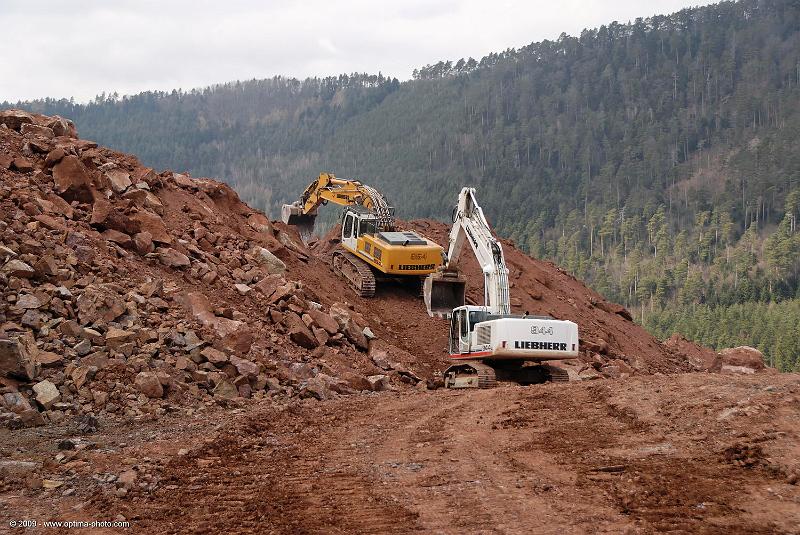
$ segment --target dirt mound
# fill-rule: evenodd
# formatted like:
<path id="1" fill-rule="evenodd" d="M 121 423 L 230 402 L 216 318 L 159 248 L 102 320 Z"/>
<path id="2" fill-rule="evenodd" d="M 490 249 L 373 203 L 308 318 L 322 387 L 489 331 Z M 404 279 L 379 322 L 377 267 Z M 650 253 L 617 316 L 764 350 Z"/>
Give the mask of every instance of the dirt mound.
<path id="1" fill-rule="evenodd" d="M 135 158 L 80 139 L 70 121 L 11 110 L 0 113 L 0 401 L 0 422 L 12 427 L 43 424 L 85 414 L 134 418 L 157 415 L 182 407 L 200 411 L 208 403 L 236 404 L 249 397 L 326 397 L 419 382 L 418 376 L 376 366 L 366 353 L 370 345 L 365 328 L 371 321 L 339 302 L 341 293 L 328 291 L 334 279 L 324 264 L 311 256 L 299 240 L 241 202 L 235 192 L 220 182 L 146 168 Z"/>
<path id="2" fill-rule="evenodd" d="M 672 351 L 686 356 L 689 361 L 696 367 L 700 369 L 707 370 L 713 368 L 717 359 L 717 355 L 713 350 L 690 341 L 681 335 L 676 333 L 664 342 L 664 345 Z"/>

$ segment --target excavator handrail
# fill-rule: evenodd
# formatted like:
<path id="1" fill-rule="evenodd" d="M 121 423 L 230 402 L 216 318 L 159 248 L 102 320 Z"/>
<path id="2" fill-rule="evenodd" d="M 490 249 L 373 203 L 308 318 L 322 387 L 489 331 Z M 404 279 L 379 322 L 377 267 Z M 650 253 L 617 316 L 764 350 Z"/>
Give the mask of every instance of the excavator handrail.
<path id="1" fill-rule="evenodd" d="M 359 180 L 337 178 L 333 173 L 321 173 L 318 177 L 306 187 L 299 200 L 290 205 L 284 205 L 282 209 L 282 217 L 287 224 L 296 224 L 292 221 L 313 222 L 318 207 L 328 202 L 344 206 L 350 206 L 359 205 L 371 211 L 378 218 L 378 226 L 383 230 L 394 230 L 395 225 L 394 212 L 382 194 L 374 188 L 363 184 Z"/>

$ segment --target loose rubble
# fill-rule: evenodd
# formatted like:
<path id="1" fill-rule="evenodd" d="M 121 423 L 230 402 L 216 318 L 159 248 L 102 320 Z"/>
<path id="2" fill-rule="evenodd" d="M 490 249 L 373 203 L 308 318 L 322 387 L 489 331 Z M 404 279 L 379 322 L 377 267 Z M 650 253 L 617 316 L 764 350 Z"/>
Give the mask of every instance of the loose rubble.
<path id="1" fill-rule="evenodd" d="M 261 214 L 244 205 L 229 187 L 216 181 L 151 170 L 129 156 L 78 138 L 76 128 L 66 119 L 9 110 L 0 112 L 0 390 L 0 423 L 12 428 L 44 424 L 82 416 L 136 418 L 155 417 L 174 406 L 195 407 L 263 397 L 300 397 L 313 390 L 317 399 L 371 389 L 365 378 L 376 371 L 366 355 L 370 345 L 364 334 L 365 322 L 335 321 L 317 295 L 299 278 L 293 280 L 290 265 L 308 263 L 309 255 L 299 239 L 286 236 Z M 332 368 L 322 357 L 329 353 L 338 361 Z"/>

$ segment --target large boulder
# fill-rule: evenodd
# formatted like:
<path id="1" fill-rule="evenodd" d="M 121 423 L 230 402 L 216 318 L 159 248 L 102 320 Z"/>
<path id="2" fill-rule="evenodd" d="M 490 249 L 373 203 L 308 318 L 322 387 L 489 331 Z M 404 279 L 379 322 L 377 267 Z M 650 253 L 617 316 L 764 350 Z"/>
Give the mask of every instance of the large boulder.
<path id="1" fill-rule="evenodd" d="M 119 169 L 113 169 L 106 172 L 105 175 L 111 185 L 112 189 L 115 193 L 121 194 L 125 192 L 132 184 L 129 173 Z"/>
<path id="2" fill-rule="evenodd" d="M 74 200 L 85 203 L 91 203 L 94 199 L 92 184 L 92 178 L 90 172 L 77 156 L 71 155 L 67 155 L 62 158 L 60 162 L 53 167 L 53 176 L 57 193 L 70 202 Z"/>
<path id="3" fill-rule="evenodd" d="M 297 314 L 290 310 L 286 312 L 285 320 L 289 333 L 290 339 L 302 347 L 309 349 L 313 349 L 318 347 L 319 343 L 317 339 L 311 331 Z"/>
<path id="4" fill-rule="evenodd" d="M 255 363 L 251 361 L 237 357 L 233 354 L 230 358 L 230 362 L 237 370 L 240 375 L 247 377 L 256 377 L 259 372 L 259 366 Z"/>
<path id="5" fill-rule="evenodd" d="M 140 392 L 149 398 L 159 398 L 163 397 L 164 391 L 160 380 L 156 373 L 152 372 L 145 372 L 143 371 L 138 374 L 135 379 L 135 386 Z"/>
<path id="6" fill-rule="evenodd" d="M 20 131 L 23 124 L 33 124 L 33 116 L 30 114 L 21 110 L 10 109 L 6 110 L 0 111 L 0 124 L 4 124 L 12 130 Z"/>
<path id="7" fill-rule="evenodd" d="M 36 273 L 35 269 L 23 261 L 16 259 L 12 259 L 3 266 L 2 272 L 14 277 L 25 278 L 30 278 L 34 277 Z"/>
<path id="8" fill-rule="evenodd" d="M 161 217 L 154 213 L 144 210 L 142 210 L 130 218 L 136 224 L 136 232 L 148 232 L 154 242 L 166 244 L 172 244 L 172 239 Z"/>
<path id="9" fill-rule="evenodd" d="M 368 351 L 369 347 L 369 341 L 365 335 L 362 328 L 351 318 L 344 327 L 343 331 L 347 338 L 361 351 Z"/>
<path id="10" fill-rule="evenodd" d="M 254 287 L 267 298 L 271 297 L 276 291 L 279 288 L 286 285 L 286 280 L 281 275 L 273 274 L 263 278 Z"/>
<path id="11" fill-rule="evenodd" d="M 152 237 L 149 232 L 139 232 L 133 236 L 133 242 L 135 250 L 141 255 L 145 255 L 154 251 L 154 246 L 153 242 Z"/>
<path id="12" fill-rule="evenodd" d="M 44 409 L 49 410 L 52 406 L 56 402 L 60 399 L 60 393 L 57 387 L 50 380 L 43 380 L 32 387 L 36 395 L 36 400 Z"/>
<path id="13" fill-rule="evenodd" d="M 22 336 L 15 339 L 0 339 L 0 375 L 19 378 L 25 380 L 32 380 L 38 375 L 39 365 L 35 358 L 38 351 L 33 340 L 25 336 Z"/>
<path id="14" fill-rule="evenodd" d="M 159 257 L 161 263 L 168 267 L 175 268 L 185 268 L 191 266 L 191 260 L 184 254 L 170 247 L 158 248 L 156 251 Z"/>
<path id="15" fill-rule="evenodd" d="M 26 123 L 21 126 L 20 130 L 22 134 L 37 136 L 48 139 L 52 139 L 54 137 L 54 133 L 51 128 L 30 123 Z"/>
<path id="16" fill-rule="evenodd" d="M 308 313 L 315 323 L 329 334 L 333 335 L 337 333 L 339 329 L 339 324 L 332 316 L 318 309 L 310 309 Z"/>
<path id="17" fill-rule="evenodd" d="M 222 380 L 216 384 L 213 393 L 214 396 L 223 399 L 233 399 L 239 397 L 239 392 L 236 386 L 227 380 Z"/>
<path id="18" fill-rule="evenodd" d="M 367 376 L 366 379 L 369 385 L 369 389 L 373 391 L 381 391 L 388 390 L 390 387 L 389 377 L 384 374 L 375 375 Z"/>
<path id="19" fill-rule="evenodd" d="M 351 318 L 351 312 L 349 308 L 345 304 L 337 302 L 332 305 L 329 310 L 329 315 L 336 321 L 340 328 L 340 329 L 344 329 Z"/>
<path id="20" fill-rule="evenodd" d="M 139 232 L 140 224 L 131 218 L 107 200 L 99 197 L 93 204 L 90 222 L 91 225 L 100 229 L 112 229 L 132 236 Z"/>
<path id="21" fill-rule="evenodd" d="M 65 136 L 77 139 L 78 135 L 75 125 L 71 120 L 63 118 L 55 114 L 46 125 L 53 131 L 56 136 Z"/>
<path id="22" fill-rule="evenodd" d="M 256 262 L 265 266 L 268 272 L 272 275 L 283 275 L 286 270 L 286 266 L 284 262 L 267 249 L 259 246 L 256 246 L 253 251 L 253 255 Z"/>
<path id="23" fill-rule="evenodd" d="M 98 321 L 107 322 L 113 321 L 126 312 L 127 309 L 125 301 L 114 291 L 113 287 L 107 287 L 103 285 L 91 285 L 86 287 L 84 291 L 77 299 L 79 321 L 83 325 L 91 324 Z"/>
<path id="24" fill-rule="evenodd" d="M 757 349 L 747 346 L 739 346 L 739 347 L 724 349 L 719 352 L 719 363 L 714 367 L 721 368 L 727 366 L 749 368 L 756 371 L 765 369 L 764 358 L 762 353 Z"/>
<path id="25" fill-rule="evenodd" d="M 108 330 L 105 337 L 106 346 L 112 349 L 117 349 L 124 344 L 130 342 L 135 336 L 134 332 L 111 327 Z"/>
<path id="26" fill-rule="evenodd" d="M 713 350 L 695 343 L 676 333 L 662 344 L 673 353 L 682 356 L 692 364 L 696 369 L 706 371 L 713 368 L 718 358 L 716 354 Z"/>
<path id="27" fill-rule="evenodd" d="M 191 315 L 203 325 L 213 330 L 216 336 L 220 341 L 224 349 L 242 354 L 248 353 L 254 341 L 253 332 L 245 322 L 216 316 L 212 311 L 212 307 L 208 299 L 204 294 L 197 292 L 191 292 L 177 296 L 176 300 L 189 311 Z"/>

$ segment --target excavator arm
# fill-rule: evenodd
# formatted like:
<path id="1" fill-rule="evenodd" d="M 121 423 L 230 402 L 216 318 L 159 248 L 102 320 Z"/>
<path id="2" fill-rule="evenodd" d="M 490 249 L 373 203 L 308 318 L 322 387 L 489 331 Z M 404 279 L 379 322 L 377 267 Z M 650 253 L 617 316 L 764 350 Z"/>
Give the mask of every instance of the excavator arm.
<path id="1" fill-rule="evenodd" d="M 382 194 L 373 188 L 365 185 L 355 180 L 337 178 L 331 173 L 321 173 L 316 180 L 309 184 L 297 202 L 283 205 L 281 215 L 284 223 L 307 229 L 309 235 L 312 231 L 319 207 L 330 202 L 343 206 L 360 205 L 377 215 L 381 230 L 394 230 L 394 217 L 393 208 L 389 206 Z"/>
<path id="2" fill-rule="evenodd" d="M 508 273 L 501 244 L 494 238 L 481 208 L 476 201 L 474 188 L 464 187 L 460 193 L 457 207 L 454 211 L 453 224 L 450 234 L 447 259 L 441 272 L 433 274 L 425 280 L 424 294 L 427 310 L 430 315 L 449 316 L 454 308 L 465 305 L 466 280 L 459 274 L 458 265 L 465 240 L 468 241 L 481 267 L 484 277 L 484 305 L 491 314 L 510 314 L 510 303 Z"/>

